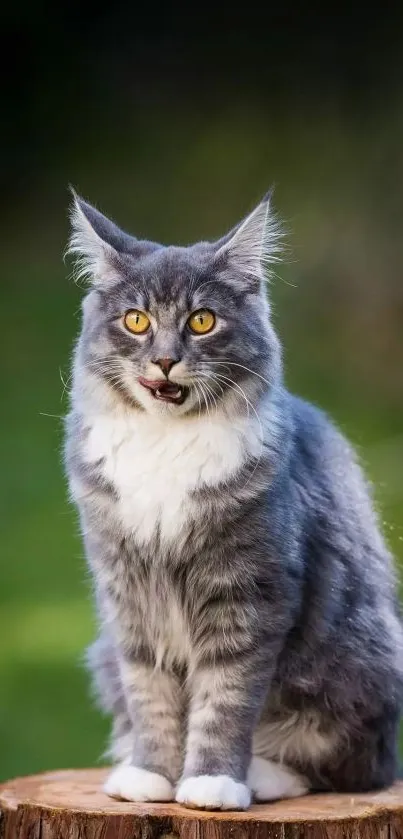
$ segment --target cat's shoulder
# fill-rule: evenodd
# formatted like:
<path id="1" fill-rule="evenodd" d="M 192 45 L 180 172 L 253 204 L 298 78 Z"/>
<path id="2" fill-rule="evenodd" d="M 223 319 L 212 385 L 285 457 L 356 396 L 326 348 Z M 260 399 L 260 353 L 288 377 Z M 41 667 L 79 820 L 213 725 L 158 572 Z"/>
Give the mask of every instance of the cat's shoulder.
<path id="1" fill-rule="evenodd" d="M 336 422 L 322 409 L 296 395 L 288 394 L 288 403 L 290 414 L 292 418 L 294 460 L 298 462 L 298 468 L 302 468 L 304 464 L 314 468 L 319 472 L 333 474 L 343 479 L 347 478 L 352 468 L 357 469 L 359 459 L 356 450 L 342 430 L 338 427 Z M 340 470 L 347 469 L 346 475 L 342 476 Z"/>

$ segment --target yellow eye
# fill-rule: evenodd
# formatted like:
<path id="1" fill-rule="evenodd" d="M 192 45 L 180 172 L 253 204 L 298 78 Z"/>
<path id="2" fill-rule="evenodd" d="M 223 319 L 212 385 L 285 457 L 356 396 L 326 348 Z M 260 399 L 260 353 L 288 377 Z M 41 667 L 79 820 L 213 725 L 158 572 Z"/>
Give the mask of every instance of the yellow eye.
<path id="1" fill-rule="evenodd" d="M 135 334 L 143 334 L 148 330 L 150 325 L 150 321 L 147 315 L 143 312 L 139 310 L 135 309 L 127 312 L 124 318 L 124 324 L 126 328 L 131 332 Z"/>
<path id="2" fill-rule="evenodd" d="M 210 311 L 206 309 L 200 309 L 193 313 L 189 318 L 187 323 L 192 332 L 199 334 L 205 334 L 211 331 L 215 325 L 215 315 Z"/>

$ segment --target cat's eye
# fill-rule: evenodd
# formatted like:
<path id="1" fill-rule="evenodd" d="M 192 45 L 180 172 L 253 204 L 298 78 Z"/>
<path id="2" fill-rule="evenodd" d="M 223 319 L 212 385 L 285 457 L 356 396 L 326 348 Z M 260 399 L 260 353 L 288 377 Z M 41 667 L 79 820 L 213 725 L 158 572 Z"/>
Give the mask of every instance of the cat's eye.
<path id="1" fill-rule="evenodd" d="M 140 310 L 135 309 L 128 311 L 124 317 L 124 325 L 129 332 L 136 334 L 143 334 L 149 329 L 150 325 L 150 320 L 146 314 Z"/>
<path id="2" fill-rule="evenodd" d="M 199 334 L 205 334 L 211 331 L 215 325 L 215 315 L 209 310 L 203 308 L 192 313 L 188 319 L 187 323 L 192 332 Z"/>

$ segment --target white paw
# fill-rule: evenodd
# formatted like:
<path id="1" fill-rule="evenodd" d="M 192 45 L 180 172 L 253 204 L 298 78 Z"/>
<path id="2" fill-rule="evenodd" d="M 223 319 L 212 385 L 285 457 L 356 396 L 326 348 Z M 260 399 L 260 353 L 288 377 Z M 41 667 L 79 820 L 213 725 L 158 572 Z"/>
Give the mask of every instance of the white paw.
<path id="1" fill-rule="evenodd" d="M 305 795 L 309 790 L 308 783 L 306 779 L 289 769 L 285 766 L 259 757 L 253 757 L 250 766 L 247 781 L 256 801 L 269 801 L 284 798 L 291 798 Z"/>
<path id="2" fill-rule="evenodd" d="M 104 790 L 109 796 L 130 801 L 152 801 L 156 802 L 171 801 L 174 799 L 174 792 L 171 783 L 164 777 L 156 773 L 137 767 L 126 765 L 120 765 L 111 772 L 104 786 Z"/>
<path id="3" fill-rule="evenodd" d="M 249 789 L 245 784 L 238 782 L 226 775 L 214 776 L 205 775 L 203 776 L 189 777 L 181 782 L 176 793 L 176 801 L 188 807 L 211 809 L 234 810 L 247 809 L 251 798 Z"/>

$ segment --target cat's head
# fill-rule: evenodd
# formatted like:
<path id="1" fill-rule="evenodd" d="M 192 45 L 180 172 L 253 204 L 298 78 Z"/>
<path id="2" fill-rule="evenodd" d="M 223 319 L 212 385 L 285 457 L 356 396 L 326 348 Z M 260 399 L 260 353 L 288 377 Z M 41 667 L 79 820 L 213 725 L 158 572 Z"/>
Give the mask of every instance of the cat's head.
<path id="1" fill-rule="evenodd" d="M 128 404 L 152 414 L 180 416 L 203 412 L 207 414 L 223 408 L 250 411 L 261 392 L 277 380 L 279 373 L 278 342 L 270 322 L 265 283 L 271 263 L 278 261 L 280 231 L 270 209 L 270 196 L 266 197 L 246 219 L 219 241 L 198 243 L 187 247 L 165 246 L 137 239 L 121 231 L 116 225 L 79 197 L 74 195 L 70 252 L 75 256 L 77 275 L 89 282 L 90 288 L 84 302 L 83 328 L 79 346 L 80 362 L 91 375 L 102 379 Z"/>

